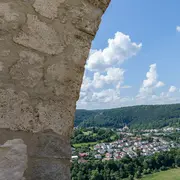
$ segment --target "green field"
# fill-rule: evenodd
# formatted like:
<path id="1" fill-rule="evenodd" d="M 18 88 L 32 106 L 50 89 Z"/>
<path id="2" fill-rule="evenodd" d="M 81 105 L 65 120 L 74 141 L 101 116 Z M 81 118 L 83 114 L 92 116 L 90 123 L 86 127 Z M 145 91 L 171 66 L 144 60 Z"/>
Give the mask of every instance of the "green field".
<path id="1" fill-rule="evenodd" d="M 86 131 L 88 132 L 83 132 L 84 135 L 87 135 L 92 134 L 92 131 Z"/>
<path id="2" fill-rule="evenodd" d="M 86 143 L 82 143 L 74 144 L 73 145 L 75 148 L 88 146 L 89 144 L 91 146 L 97 144 L 97 142 L 90 142 Z"/>
<path id="3" fill-rule="evenodd" d="M 167 171 L 163 171 L 150 175 L 147 176 L 141 179 L 142 180 L 180 180 L 180 168 L 178 169 L 172 169 Z"/>

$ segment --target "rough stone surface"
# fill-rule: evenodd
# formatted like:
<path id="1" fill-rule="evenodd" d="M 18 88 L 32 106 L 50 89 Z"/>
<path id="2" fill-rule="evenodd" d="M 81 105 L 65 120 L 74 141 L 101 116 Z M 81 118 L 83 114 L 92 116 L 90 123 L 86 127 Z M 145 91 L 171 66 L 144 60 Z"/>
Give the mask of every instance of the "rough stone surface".
<path id="1" fill-rule="evenodd" d="M 0 144 L 2 144 L 8 140 L 9 139 L 18 139 L 22 137 L 22 139 L 27 146 L 28 158 L 28 168 L 24 175 L 26 179 L 27 180 L 49 180 L 70 179 L 70 162 L 69 160 L 71 156 L 71 146 L 70 146 L 68 137 L 64 136 L 63 137 L 51 131 L 47 131 L 36 133 L 21 131 L 13 131 L 6 129 L 0 129 Z"/>
<path id="2" fill-rule="evenodd" d="M 18 4 L 17 4 L 12 1 L 13 2 L 5 3 L 0 3 L 0 30 L 4 30 L 5 31 L 13 29 L 17 29 L 18 27 L 24 23 L 25 23 L 25 14 L 24 16 L 23 12 L 19 12 L 17 9 Z"/>
<path id="3" fill-rule="evenodd" d="M 70 163 L 70 147 L 69 140 L 73 127 L 73 122 L 76 103 L 78 99 L 84 71 L 84 67 L 91 45 L 99 26 L 103 14 L 109 4 L 110 0 L 12 0 L 0 0 L 0 135 L 1 133 L 0 143 L 4 143 L 9 139 L 19 138 L 23 140 L 28 147 L 28 168 L 25 174 L 27 180 L 39 180 L 62 179 L 60 180 L 70 179 L 69 171 Z"/>
<path id="4" fill-rule="evenodd" d="M 33 6 L 37 12 L 41 14 L 41 15 L 46 17 L 52 19 L 56 18 L 58 14 L 58 8 L 60 5 L 60 4 L 65 2 L 65 0 L 50 0 L 52 1 L 48 0 L 36 0 L 34 4 L 33 5 Z"/>
<path id="5" fill-rule="evenodd" d="M 87 0 L 88 2 L 97 7 L 103 9 L 101 10 L 105 11 L 110 2 L 110 0 Z"/>
<path id="6" fill-rule="evenodd" d="M 8 89 L 6 90 L 0 89 L 0 127 L 3 128 L 9 128 L 12 130 L 27 130 L 32 128 L 33 123 L 35 120 L 33 117 L 33 108 L 29 103 L 29 97 L 27 93 L 25 92 L 21 92 L 17 93 L 12 89 Z"/>
<path id="7" fill-rule="evenodd" d="M 42 78 L 43 77 L 43 73 L 44 57 L 42 57 L 37 54 L 30 51 L 21 51 L 19 54 L 20 58 L 18 62 L 11 67 L 10 72 L 10 74 L 13 80 L 15 80 L 21 84 L 21 85 L 26 87 L 33 88 L 37 85 Z"/>
<path id="8" fill-rule="evenodd" d="M 31 48 L 45 53 L 52 54 L 57 54 L 61 53 L 64 48 L 63 45 L 64 44 L 53 28 L 53 27 L 39 20 L 37 16 L 35 15 L 27 14 L 27 25 L 24 26 L 25 30 L 21 32 L 12 39 L 17 43 L 22 45 L 26 47 L 30 47 Z"/>
<path id="9" fill-rule="evenodd" d="M 27 147 L 21 139 L 13 139 L 15 140 L 10 140 L 5 143 L 5 144 L 0 146 L 0 180 L 25 180 L 25 178 L 23 176 L 25 171 L 27 167 Z"/>
<path id="10" fill-rule="evenodd" d="M 30 179 L 37 180 L 62 180 L 60 179 L 66 180 L 70 180 L 70 164 L 68 161 L 70 160 L 65 160 L 63 159 L 59 160 L 41 159 L 33 159 L 31 165 L 32 173 L 31 178 L 28 178 L 30 175 L 27 177 L 27 180 L 32 180 Z"/>

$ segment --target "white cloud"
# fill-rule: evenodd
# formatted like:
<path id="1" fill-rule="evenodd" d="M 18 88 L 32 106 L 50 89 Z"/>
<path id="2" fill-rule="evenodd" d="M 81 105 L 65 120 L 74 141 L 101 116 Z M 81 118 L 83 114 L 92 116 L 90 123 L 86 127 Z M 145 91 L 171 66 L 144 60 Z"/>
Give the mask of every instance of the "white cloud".
<path id="1" fill-rule="evenodd" d="M 114 90 L 115 89 L 105 89 L 107 90 L 103 90 L 100 92 L 94 92 L 92 96 L 92 101 L 97 102 L 107 103 L 115 101 L 119 99 L 120 99 L 120 94 L 119 92 Z"/>
<path id="2" fill-rule="evenodd" d="M 125 106 L 141 105 L 146 104 L 146 105 L 151 104 L 167 104 L 176 103 L 180 102 L 180 96 L 178 95 L 174 95 L 172 92 L 171 94 L 168 92 L 163 92 L 159 94 L 154 94 L 149 96 L 143 97 L 129 97 L 131 96 L 125 97 L 121 97 L 119 92 L 113 89 L 109 89 L 98 92 L 89 92 L 85 95 L 83 100 L 78 102 L 78 108 L 93 109 L 104 109 L 115 108 Z"/>
<path id="3" fill-rule="evenodd" d="M 177 88 L 175 86 L 171 86 L 169 89 L 169 92 L 172 93 L 177 91 Z"/>
<path id="4" fill-rule="evenodd" d="M 120 90 L 124 88 L 131 88 L 131 86 L 123 85 L 124 81 L 124 77 L 125 71 L 124 69 L 120 68 L 120 66 L 125 60 L 134 56 L 138 53 L 142 46 L 142 44 L 137 44 L 131 41 L 130 37 L 118 31 L 113 38 L 108 40 L 108 45 L 105 49 L 101 50 L 91 50 L 87 62 L 86 68 L 86 72 L 84 76 L 83 83 L 81 88 L 80 99 L 76 105 L 80 108 L 89 108 L 87 109 L 118 107 L 120 102 L 124 105 L 129 98 L 130 97 L 120 98 Z"/>
<path id="5" fill-rule="evenodd" d="M 130 37 L 120 32 L 117 32 L 115 35 L 114 39 L 109 39 L 108 42 L 108 47 L 102 50 L 91 50 L 87 63 L 86 68 L 91 71 L 101 71 L 107 68 L 122 64 L 125 60 L 131 57 L 136 55 L 141 48 L 142 46 L 142 44 L 137 44 L 131 41 Z"/>
<path id="6" fill-rule="evenodd" d="M 180 32 L 180 26 L 177 26 L 176 29 L 177 32 Z"/>
<path id="7" fill-rule="evenodd" d="M 108 39 L 108 45 L 105 49 L 101 50 L 91 50 L 89 56 L 86 67 L 86 71 L 84 76 L 83 83 L 81 88 L 80 99 L 77 104 L 79 108 L 86 105 L 95 108 L 103 107 L 107 105 L 116 103 L 117 105 L 120 101 L 120 92 L 121 88 L 132 88 L 129 86 L 123 86 L 125 70 L 119 66 L 126 60 L 131 57 L 136 55 L 141 48 L 143 44 L 137 44 L 131 41 L 130 37 L 118 31 L 115 35 L 114 39 Z"/>
<path id="8" fill-rule="evenodd" d="M 126 93 L 125 90 L 121 93 L 122 88 L 123 89 L 133 88 L 132 87 L 124 83 L 125 70 L 121 66 L 124 61 L 129 58 L 136 55 L 142 47 L 142 44 L 137 44 L 131 41 L 129 36 L 119 32 L 118 31 L 115 35 L 114 39 L 108 39 L 108 45 L 105 49 L 101 50 L 91 50 L 87 63 L 86 68 L 86 72 L 84 77 L 80 95 L 80 99 L 77 104 L 77 108 L 95 109 L 112 108 L 126 106 L 145 104 L 161 104 L 174 103 L 180 101 L 180 97 L 175 96 L 180 93 L 175 86 L 172 86 L 168 89 L 163 92 L 159 92 L 161 87 L 165 86 L 164 82 L 163 82 L 158 79 L 157 66 L 156 64 L 151 64 L 144 80 L 141 86 L 137 95 L 129 96 L 121 96 Z M 180 31 L 180 25 L 179 27 L 179 33 Z"/>
<path id="9" fill-rule="evenodd" d="M 110 102 L 112 103 L 118 100 L 120 100 L 120 91 L 113 89 L 104 89 L 106 90 L 96 91 L 91 91 L 81 92 L 80 101 L 78 103 L 79 105 L 86 104 L 92 106 L 93 103 L 94 105 L 94 103 L 98 105 L 98 106 L 103 108 L 104 103 L 110 103 Z M 103 105 L 100 105 L 101 104 Z"/>
<path id="10" fill-rule="evenodd" d="M 103 109 L 119 107 L 126 106 L 138 105 L 147 104 L 164 104 L 175 103 L 180 102 L 180 98 L 178 89 L 174 86 L 170 86 L 170 88 L 163 92 L 155 91 L 159 88 L 166 85 L 163 82 L 158 80 L 157 65 L 155 64 L 151 64 L 149 70 L 146 74 L 146 79 L 144 80 L 137 96 L 130 97 L 130 96 L 126 97 L 122 97 L 120 91 L 124 88 L 131 88 L 131 86 L 123 85 L 124 79 L 124 70 L 117 68 L 109 68 L 103 73 L 93 73 L 94 75 L 92 79 L 89 77 L 85 77 L 83 83 L 80 99 L 77 104 L 77 108 L 96 109 Z"/>
<path id="11" fill-rule="evenodd" d="M 83 81 L 81 88 L 81 91 L 87 91 L 91 86 L 92 82 L 90 78 L 85 76 L 84 74 Z"/>
<path id="12" fill-rule="evenodd" d="M 107 75 L 102 75 L 98 72 L 95 73 L 94 76 L 93 82 L 92 82 L 95 88 L 104 88 L 102 87 L 106 84 L 113 84 L 115 85 L 117 83 L 122 83 L 124 80 L 124 72 L 126 72 L 122 69 L 118 68 L 109 68 L 105 71 L 107 71 L 106 74 Z"/>
<path id="13" fill-rule="evenodd" d="M 159 81 L 156 85 L 157 88 L 161 87 L 165 85 L 162 81 Z"/>
<path id="14" fill-rule="evenodd" d="M 118 68 L 107 68 L 105 72 L 104 73 L 96 72 L 94 73 L 93 78 L 94 79 L 90 79 L 90 77 L 86 77 L 86 75 L 84 76 L 83 83 L 81 89 L 81 91 L 86 91 L 88 89 L 93 89 L 95 92 L 95 89 L 101 89 L 105 86 L 107 85 L 111 85 L 115 86 L 120 85 L 122 84 L 124 80 L 124 76 L 125 70 Z"/>
<path id="15" fill-rule="evenodd" d="M 138 97 L 145 97 L 149 95 L 153 95 L 155 89 L 161 87 L 165 85 L 162 81 L 158 81 L 157 67 L 156 64 L 152 64 L 151 66 L 150 64 L 150 68 L 146 75 L 146 79 L 144 80 L 142 85 L 139 91 Z"/>

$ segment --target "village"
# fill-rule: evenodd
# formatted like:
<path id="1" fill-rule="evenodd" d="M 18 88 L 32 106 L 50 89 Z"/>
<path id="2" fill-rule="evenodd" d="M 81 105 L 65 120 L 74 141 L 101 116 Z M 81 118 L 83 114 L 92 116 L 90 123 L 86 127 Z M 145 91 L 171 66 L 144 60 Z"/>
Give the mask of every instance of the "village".
<path id="1" fill-rule="evenodd" d="M 136 131 L 130 132 L 127 126 L 124 127 L 124 128 L 116 130 L 119 135 L 124 138 L 119 138 L 118 140 L 111 142 L 106 142 L 98 143 L 92 146 L 89 146 L 89 148 L 86 148 L 87 151 L 82 150 L 82 148 L 76 148 L 72 147 L 72 161 L 76 160 L 80 163 L 85 163 L 89 160 L 101 160 L 99 161 L 119 160 L 128 155 L 131 159 L 132 158 L 142 155 L 140 156 L 150 156 L 156 153 L 157 152 L 166 151 L 170 151 L 170 149 L 175 148 L 179 148 L 180 144 L 176 142 L 164 140 L 163 135 L 172 133 L 172 132 L 176 131 L 180 132 L 180 129 L 168 128 L 161 129 L 159 130 L 155 129 L 151 130 L 142 130 L 141 132 L 141 136 L 137 135 L 136 137 Z"/>

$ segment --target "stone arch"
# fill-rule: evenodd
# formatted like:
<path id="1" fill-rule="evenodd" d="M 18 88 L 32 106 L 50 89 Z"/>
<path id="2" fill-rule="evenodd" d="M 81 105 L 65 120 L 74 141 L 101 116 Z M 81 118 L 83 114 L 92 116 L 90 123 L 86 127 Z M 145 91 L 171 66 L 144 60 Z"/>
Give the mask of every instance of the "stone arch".
<path id="1" fill-rule="evenodd" d="M 1 0 L 0 3 L 0 144 L 12 139 L 22 139 L 28 147 L 28 167 L 25 173 L 26 180 L 65 180 L 70 179 L 70 164 L 71 150 L 69 141 L 73 125 L 74 114 L 78 98 L 84 70 L 84 66 L 90 49 L 91 43 L 98 29 L 102 16 L 109 4 L 110 0 L 16 0 Z"/>

